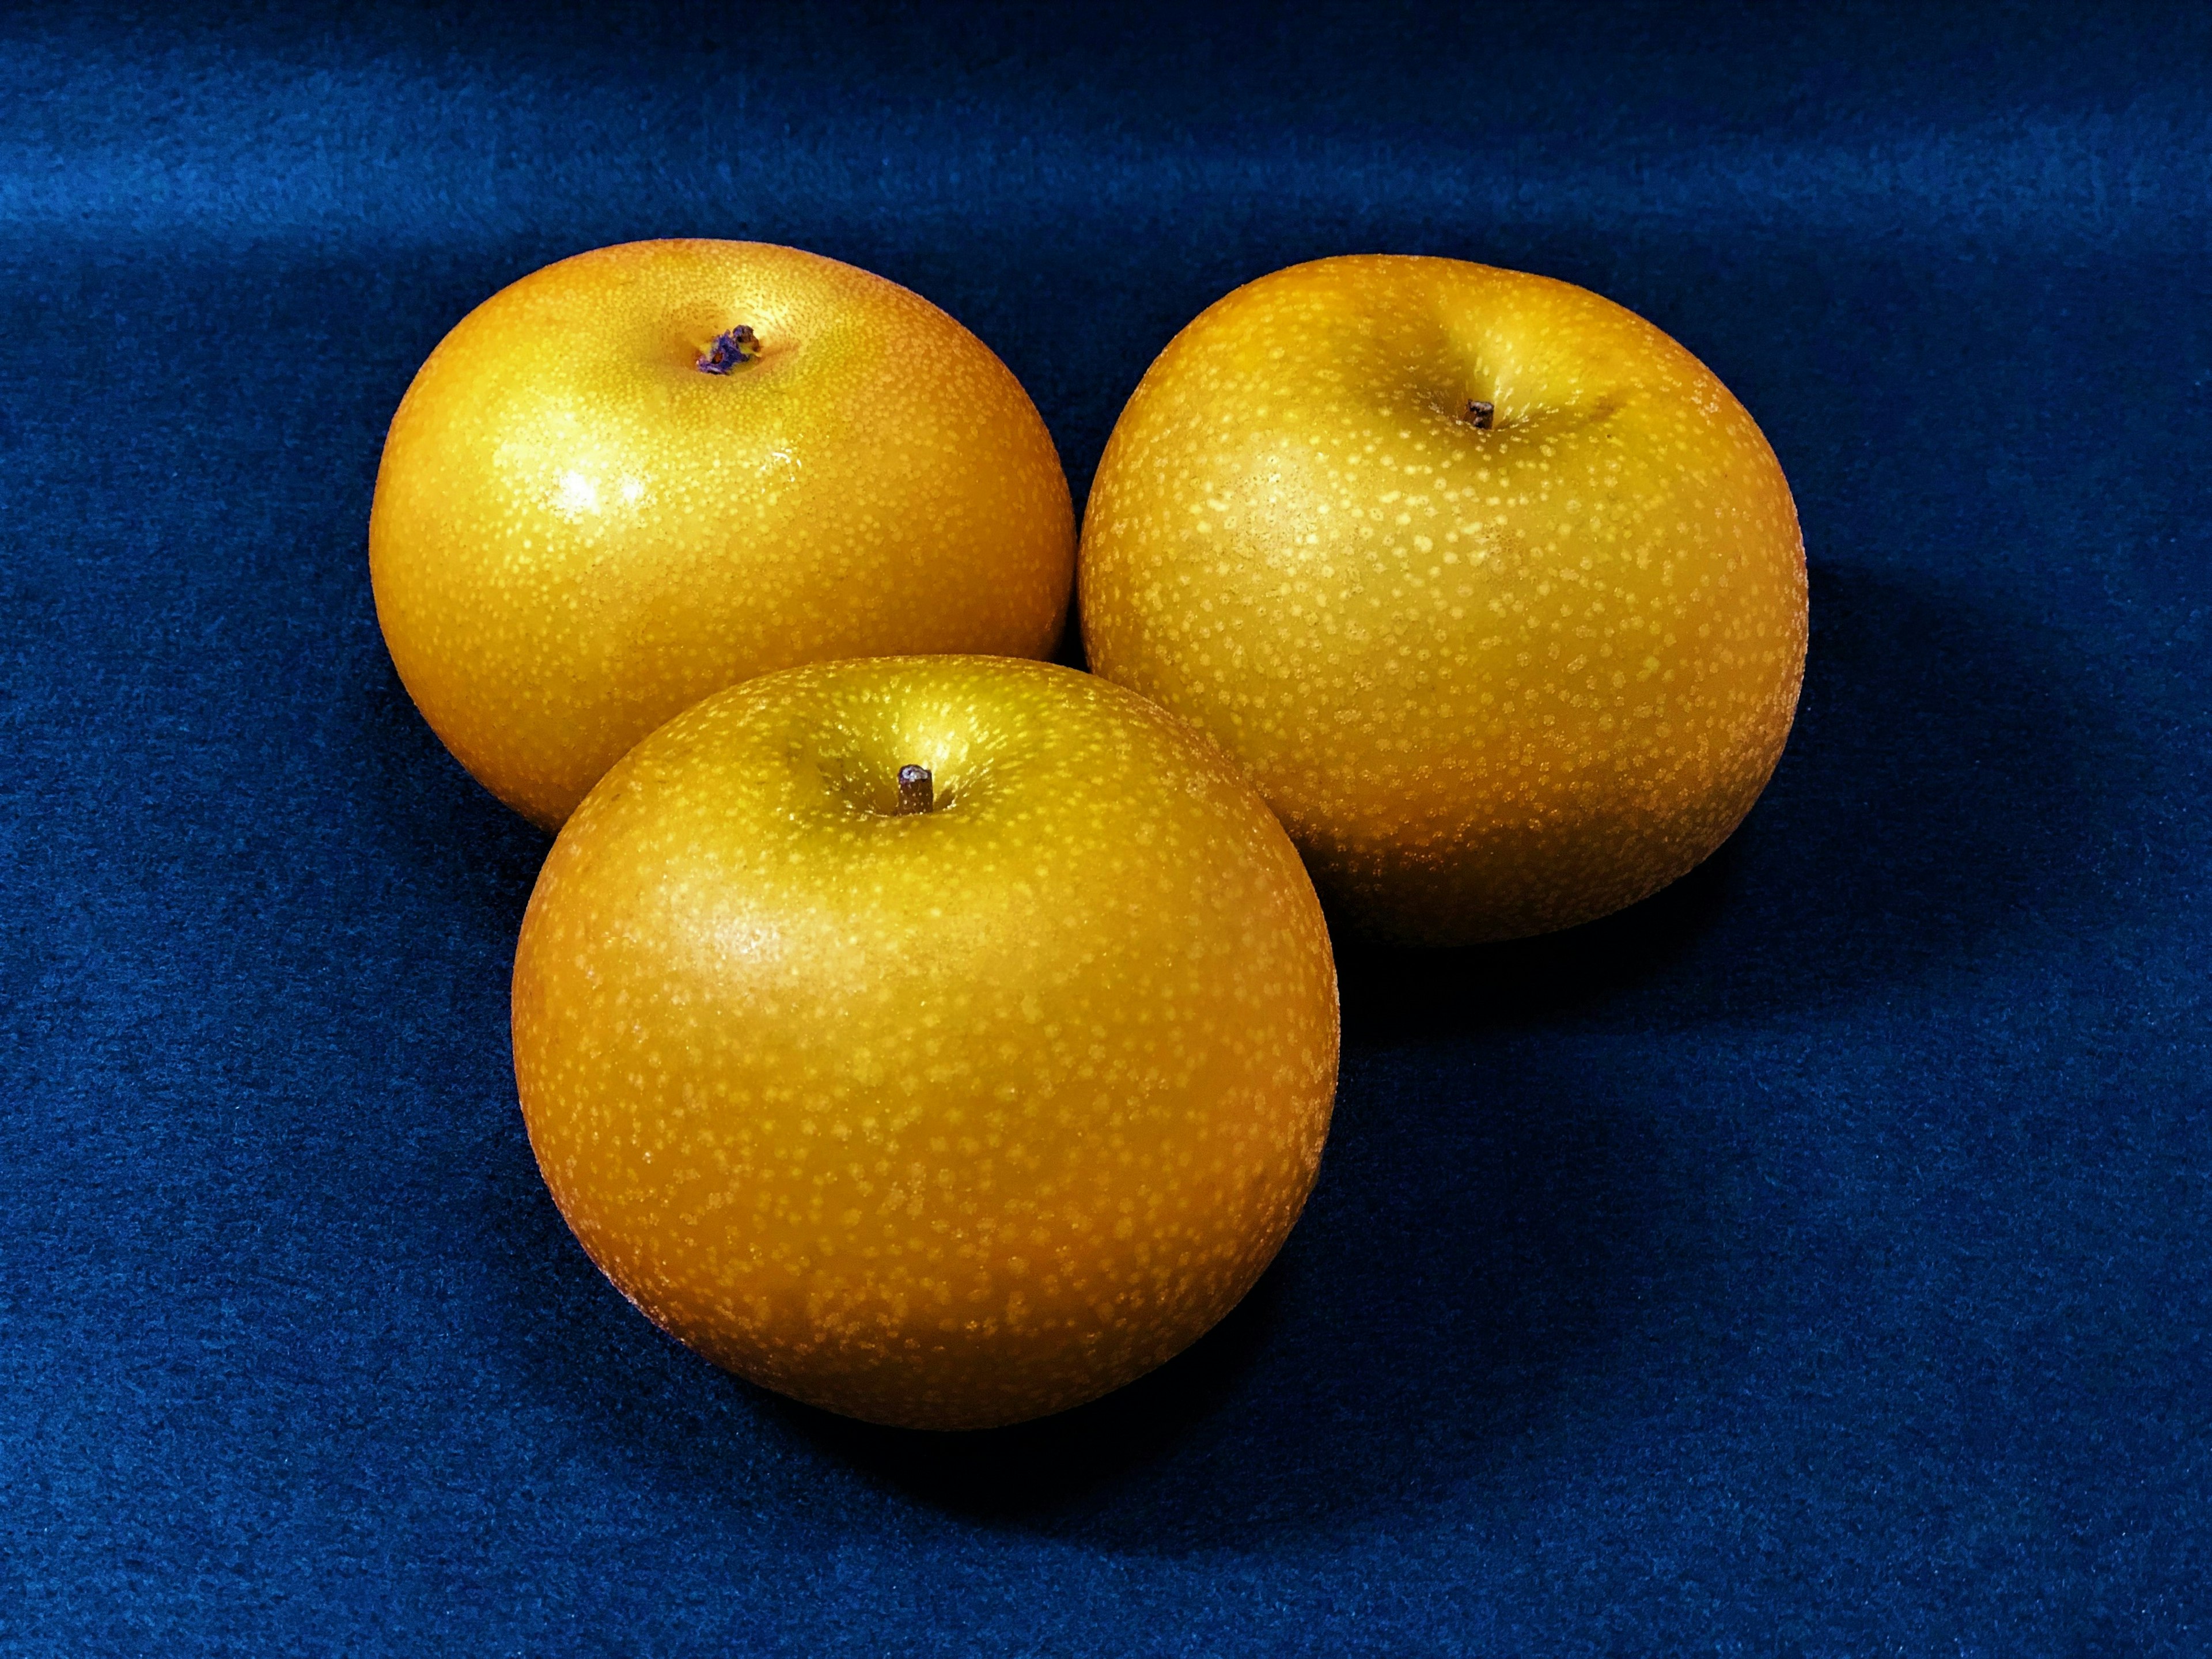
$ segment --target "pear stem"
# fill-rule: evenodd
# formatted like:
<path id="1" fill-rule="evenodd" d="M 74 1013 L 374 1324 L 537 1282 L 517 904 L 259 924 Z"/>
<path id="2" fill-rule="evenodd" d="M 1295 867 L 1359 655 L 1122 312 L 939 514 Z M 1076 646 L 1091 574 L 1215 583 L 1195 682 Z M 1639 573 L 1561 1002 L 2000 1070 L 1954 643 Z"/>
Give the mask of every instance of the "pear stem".
<path id="1" fill-rule="evenodd" d="M 1492 402 L 1481 400 L 1468 400 L 1466 408 L 1466 419 L 1477 428 L 1487 430 L 1492 428 L 1494 415 L 1494 405 Z"/>
<path id="2" fill-rule="evenodd" d="M 696 360 L 696 366 L 701 372 L 726 376 L 734 368 L 751 361 L 760 354 L 761 345 L 754 331 L 749 325 L 739 325 L 718 336 L 708 352 Z"/>
<path id="3" fill-rule="evenodd" d="M 927 813 L 933 810 L 933 777 L 929 769 L 910 764 L 901 768 L 897 776 L 898 799 L 896 815 L 902 816 Z"/>

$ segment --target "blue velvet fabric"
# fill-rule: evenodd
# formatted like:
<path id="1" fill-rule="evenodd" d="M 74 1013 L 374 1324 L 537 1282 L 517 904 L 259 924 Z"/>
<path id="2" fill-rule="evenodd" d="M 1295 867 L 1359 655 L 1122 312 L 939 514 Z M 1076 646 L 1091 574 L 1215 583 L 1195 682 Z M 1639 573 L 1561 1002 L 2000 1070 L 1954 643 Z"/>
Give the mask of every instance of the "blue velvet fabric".
<path id="1" fill-rule="evenodd" d="M 2212 1089 L 2206 987 L 2211 963 L 2212 15 L 2201 8 L 1642 6 L 867 9 L 39 12 L 0 21 L 0 1651 L 27 1655 L 2190 1654 L 2212 1650 Z M 1812 568 L 1812 660 L 1797 730 L 1766 799 L 1711 865 L 1633 912 L 1557 939 L 1458 954 L 1343 951 L 1346 1050 L 1336 1130 L 1307 1217 L 1248 1304 L 1163 1373 L 1064 1419 L 957 1439 L 862 1429 L 758 1393 L 660 1338 L 589 1267 L 544 1194 L 516 1111 L 505 1018 L 511 944 L 545 842 L 463 775 L 412 711 L 381 649 L 365 574 L 364 529 L 383 427 L 422 357 L 474 301 L 556 256 L 668 233 L 793 242 L 879 270 L 939 301 L 996 348 L 1033 392 L 1081 495 L 1121 400 L 1174 330 L 1231 285 L 1299 258 L 1378 248 L 1467 257 L 1571 278 L 1639 310 L 1711 363 L 1762 422 L 1797 492 Z"/>

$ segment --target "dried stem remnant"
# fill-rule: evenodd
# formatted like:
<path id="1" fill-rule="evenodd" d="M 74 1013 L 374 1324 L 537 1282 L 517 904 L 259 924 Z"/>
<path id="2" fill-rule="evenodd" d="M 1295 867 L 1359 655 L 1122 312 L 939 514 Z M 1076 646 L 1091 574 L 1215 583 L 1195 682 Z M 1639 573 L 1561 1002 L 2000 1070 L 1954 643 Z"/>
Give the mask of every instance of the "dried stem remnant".
<path id="1" fill-rule="evenodd" d="M 933 779 L 931 770 L 920 766 L 909 764 L 901 768 L 897 776 L 898 797 L 896 814 L 901 816 L 926 813 L 933 810 Z"/>
<path id="2" fill-rule="evenodd" d="M 718 336 L 708 352 L 696 360 L 696 367 L 702 372 L 722 375 L 760 356 L 761 345 L 753 330 L 748 325 L 739 325 Z"/>
<path id="3" fill-rule="evenodd" d="M 1486 430 L 1492 428 L 1494 416 L 1494 405 L 1492 402 L 1481 400 L 1469 400 L 1466 406 L 1466 418 L 1475 428 Z"/>

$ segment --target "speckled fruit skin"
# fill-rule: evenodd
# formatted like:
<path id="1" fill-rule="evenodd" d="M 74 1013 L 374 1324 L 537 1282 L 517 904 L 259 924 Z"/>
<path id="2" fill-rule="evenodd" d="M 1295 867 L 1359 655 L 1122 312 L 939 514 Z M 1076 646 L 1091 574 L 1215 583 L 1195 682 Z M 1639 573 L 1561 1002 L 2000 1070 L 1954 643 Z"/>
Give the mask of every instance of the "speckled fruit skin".
<path id="1" fill-rule="evenodd" d="M 1057 644 L 1072 585 L 1074 532 L 1067 484 L 1048 434 L 1020 385 L 986 346 L 939 309 L 889 281 L 825 258 L 770 245 L 696 240 L 629 243 L 563 259 L 506 288 L 465 316 L 424 362 L 391 423 L 376 487 L 369 537 L 378 617 L 402 681 L 441 739 L 488 788 L 540 824 L 553 829 L 631 744 L 709 691 L 795 663 L 878 654 L 955 652 L 1043 657 Z M 696 367 L 719 335 L 742 325 L 755 331 L 760 355 L 723 375 Z"/>
<path id="2" fill-rule="evenodd" d="M 1650 894 L 1706 858 L 1747 814 L 1776 766 L 1794 716 L 1808 638 L 1805 566 L 1797 517 L 1779 465 L 1750 416 L 1705 368 L 1656 328 L 1589 291 L 1539 276 L 1437 258 L 1358 255 L 1288 268 L 1231 293 L 1185 328 L 1150 368 L 1112 433 L 1086 508 L 1080 559 L 1081 611 L 1091 667 L 1198 724 L 1244 768 L 1289 829 L 1341 921 L 1385 937 L 1438 945 L 1515 938 L 1590 921 Z M 1476 401 L 1496 406 L 1490 430 L 1468 418 Z"/>
<path id="3" fill-rule="evenodd" d="M 945 656 L 794 668 L 721 692 L 675 719 L 623 758 L 568 822 L 544 867 L 524 921 L 514 979 L 514 1047 L 520 1098 L 540 1170 L 592 1259 L 653 1321 L 723 1367 L 817 1406 L 879 1423 L 945 1430 L 997 1425 L 1061 1410 L 1118 1387 L 1180 1352 L 1237 1304 L 1279 1249 L 1313 1183 L 1330 1115 L 1339 1045 L 1335 974 L 1318 899 L 1288 837 L 1236 769 L 1192 730 L 1120 687 L 1051 665 Z M 937 810 L 896 817 L 896 772 L 909 763 L 934 772 Z"/>

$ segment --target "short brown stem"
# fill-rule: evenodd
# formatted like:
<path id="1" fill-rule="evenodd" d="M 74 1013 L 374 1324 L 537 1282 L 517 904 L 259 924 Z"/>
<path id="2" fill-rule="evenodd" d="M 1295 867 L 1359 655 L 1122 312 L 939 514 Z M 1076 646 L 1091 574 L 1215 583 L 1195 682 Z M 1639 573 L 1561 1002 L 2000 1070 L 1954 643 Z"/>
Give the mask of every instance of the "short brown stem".
<path id="1" fill-rule="evenodd" d="M 1478 429 L 1491 429 L 1493 424 L 1494 405 L 1492 402 L 1481 400 L 1469 400 L 1466 406 L 1466 419 Z"/>
<path id="2" fill-rule="evenodd" d="M 898 799 L 896 814 L 901 816 L 929 813 L 934 808 L 933 773 L 927 768 L 909 764 L 901 768 L 897 776 Z"/>

